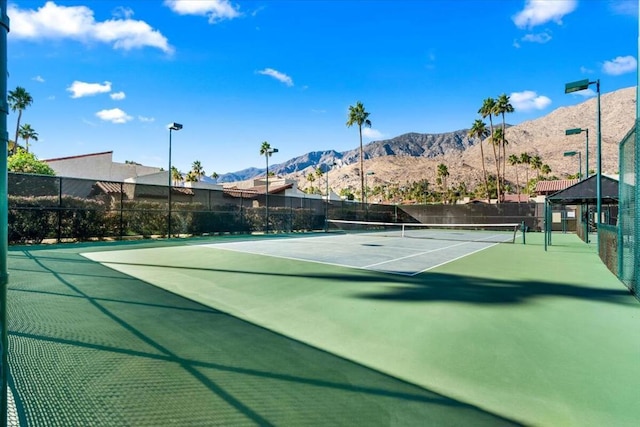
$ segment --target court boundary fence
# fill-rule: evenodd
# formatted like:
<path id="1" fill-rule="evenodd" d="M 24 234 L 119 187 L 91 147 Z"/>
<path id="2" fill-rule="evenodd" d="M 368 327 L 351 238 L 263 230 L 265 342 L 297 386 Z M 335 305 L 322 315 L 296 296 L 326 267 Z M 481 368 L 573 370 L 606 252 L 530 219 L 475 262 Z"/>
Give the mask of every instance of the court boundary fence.
<path id="1" fill-rule="evenodd" d="M 167 237 L 171 215 L 171 236 L 197 236 L 215 234 L 243 234 L 264 232 L 266 228 L 265 195 L 241 190 L 226 190 L 172 187 L 171 205 L 168 204 L 168 186 L 105 181 L 15 173 L 9 173 L 8 187 L 9 201 L 9 243 L 15 244 L 137 238 Z M 301 197 L 270 194 L 268 198 L 269 210 L 269 231 L 273 233 L 317 231 L 325 230 L 327 218 L 348 220 L 453 224 L 458 223 L 525 223 L 528 230 L 536 231 L 542 228 L 541 204 L 532 203 L 513 203 L 494 205 L 475 203 L 460 205 L 402 205 L 366 204 L 350 201 L 326 201 L 316 197 Z"/>
<path id="2" fill-rule="evenodd" d="M 640 262 L 640 251 L 638 251 L 638 242 L 640 242 L 640 229 L 637 214 L 639 208 L 640 198 L 638 194 L 637 178 L 640 167 L 638 160 L 640 160 L 638 139 L 640 134 L 637 130 L 640 121 L 636 118 L 636 122 L 620 143 L 619 148 L 619 220 L 617 228 L 613 230 L 602 229 L 598 231 L 598 238 L 603 243 L 599 245 L 601 258 L 636 297 L 640 300 L 640 287 L 638 278 Z M 617 240 L 617 251 L 614 257 L 608 254 L 609 247 L 606 243 L 608 239 L 605 235 L 614 233 Z M 610 267 L 615 264 L 615 269 Z"/>

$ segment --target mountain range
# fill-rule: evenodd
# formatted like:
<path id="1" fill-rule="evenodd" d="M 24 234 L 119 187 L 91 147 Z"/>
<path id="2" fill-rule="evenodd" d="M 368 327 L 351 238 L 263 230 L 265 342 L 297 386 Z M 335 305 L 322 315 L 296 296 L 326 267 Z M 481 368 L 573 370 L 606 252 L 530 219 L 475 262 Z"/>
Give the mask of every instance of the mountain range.
<path id="1" fill-rule="evenodd" d="M 435 134 L 407 133 L 390 139 L 372 142 L 363 146 L 365 167 L 371 181 L 368 185 L 384 183 L 402 183 L 424 179 L 435 182 L 437 164 L 442 163 L 447 165 L 450 174 L 449 182 L 452 186 L 463 181 L 470 189 L 482 178 L 482 159 L 479 146 L 480 140 L 468 137 L 468 128 L 451 132 Z M 565 151 L 581 151 L 583 167 L 586 159 L 586 132 L 579 135 L 565 135 L 565 129 L 580 128 L 589 130 L 589 169 L 596 170 L 596 98 L 594 97 L 574 106 L 558 108 L 545 116 L 508 127 L 505 132 L 507 141 L 507 156 L 524 152 L 541 157 L 543 162 L 551 167 L 553 175 L 559 178 L 578 172 L 578 159 L 564 156 Z M 343 152 L 332 150 L 311 152 L 271 166 L 269 170 L 279 176 L 297 180 L 301 189 L 313 184 L 306 181 L 307 174 L 319 166 L 323 171 L 330 170 L 330 184 L 334 192 L 346 187 L 359 188 L 359 148 Z M 601 95 L 602 173 L 616 174 L 618 169 L 618 144 L 634 124 L 636 113 L 636 87 L 630 87 Z M 238 172 L 221 175 L 217 181 L 222 183 L 248 180 L 264 174 L 265 169 L 250 168 Z M 485 165 L 489 174 L 496 168 L 493 153 L 485 139 L 484 144 Z M 523 175 L 529 172 L 519 167 L 507 167 L 506 179 L 516 183 L 516 173 Z M 502 120 L 494 117 L 494 126 L 500 126 Z"/>

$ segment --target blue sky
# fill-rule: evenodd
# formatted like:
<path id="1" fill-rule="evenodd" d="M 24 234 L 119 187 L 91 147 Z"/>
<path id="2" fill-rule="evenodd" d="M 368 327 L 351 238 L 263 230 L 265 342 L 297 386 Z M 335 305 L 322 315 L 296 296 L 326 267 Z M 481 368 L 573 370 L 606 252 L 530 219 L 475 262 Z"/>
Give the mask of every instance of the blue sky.
<path id="1" fill-rule="evenodd" d="M 40 136 L 31 148 L 40 159 L 113 151 L 115 161 L 133 160 L 149 166 L 168 167 L 168 123 L 183 123 L 184 129 L 172 135 L 172 163 L 186 173 L 195 159 L 201 162 L 207 174 L 232 172 L 252 166 L 265 167 L 259 152 L 263 140 L 280 150 L 269 162 L 274 164 L 311 151 L 333 149 L 343 151 L 358 147 L 358 128 L 346 128 L 348 106 L 360 101 L 370 113 L 372 128 L 366 130 L 365 143 L 410 132 L 439 133 L 471 127 L 484 98 L 508 94 L 516 110 L 506 120 L 513 125 L 542 116 L 561 106 L 577 104 L 595 93 L 591 90 L 565 96 L 564 83 L 582 79 L 600 79 L 603 93 L 635 85 L 638 49 L 638 1 L 581 0 L 428 0 L 232 1 L 180 0 L 9 1 L 8 12 L 12 24 L 8 39 L 8 90 L 22 85 L 35 100 L 23 114 L 22 124 L 29 123 Z M 8 116 L 9 137 L 13 140 L 17 114 Z"/>

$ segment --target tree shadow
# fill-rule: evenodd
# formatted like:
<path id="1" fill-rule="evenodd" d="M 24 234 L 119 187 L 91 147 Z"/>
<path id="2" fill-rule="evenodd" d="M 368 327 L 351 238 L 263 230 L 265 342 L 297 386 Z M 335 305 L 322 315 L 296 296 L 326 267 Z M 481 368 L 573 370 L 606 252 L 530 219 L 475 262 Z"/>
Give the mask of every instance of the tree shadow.
<path id="1" fill-rule="evenodd" d="M 13 270 L 8 302 L 9 314 L 10 362 L 17 400 L 25 421 L 34 425 L 205 425 L 209 424 L 308 425 L 386 425 L 393 423 L 412 425 L 462 425 L 495 426 L 520 424 L 472 405 L 405 382 L 181 297 L 125 275 L 113 275 L 109 268 L 71 253 L 58 258 L 25 251 L 18 270 Z M 325 280 L 374 280 L 378 273 L 318 275 Z M 214 271 L 233 271 L 239 274 L 268 274 L 252 272 L 210 269 Z M 67 268 L 77 260 L 78 269 Z"/>

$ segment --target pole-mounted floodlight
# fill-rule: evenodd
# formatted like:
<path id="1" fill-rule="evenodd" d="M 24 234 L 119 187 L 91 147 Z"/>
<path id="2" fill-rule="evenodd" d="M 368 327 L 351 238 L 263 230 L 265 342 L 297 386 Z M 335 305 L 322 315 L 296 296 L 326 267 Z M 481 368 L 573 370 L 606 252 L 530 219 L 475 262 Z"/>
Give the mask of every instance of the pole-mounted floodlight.
<path id="1" fill-rule="evenodd" d="M 170 239 L 171 237 L 171 207 L 172 173 L 171 157 L 172 149 L 172 131 L 178 131 L 182 129 L 184 125 L 177 123 L 173 122 L 168 125 L 169 133 L 169 151 L 168 188 L 168 215 L 167 222 L 168 222 L 167 229 L 167 238 Z"/>
<path id="2" fill-rule="evenodd" d="M 265 208 L 266 216 L 265 221 L 266 225 L 265 229 L 267 235 L 269 231 L 269 206 L 268 202 L 269 192 L 269 165 L 268 158 L 273 154 L 279 151 L 277 148 L 270 148 L 265 151 L 266 165 L 266 180 L 265 203 Z"/>
<path id="3" fill-rule="evenodd" d="M 601 111 L 600 88 L 600 80 L 589 81 L 589 79 L 585 79 L 565 84 L 565 93 L 567 94 L 587 89 L 590 85 L 595 84 L 596 86 L 597 97 L 596 116 L 597 138 L 597 164 L 596 181 L 597 215 L 596 224 L 599 225 L 601 221 L 602 199 L 601 183 L 602 169 L 601 142 Z"/>
<path id="4" fill-rule="evenodd" d="M 589 128 L 575 128 L 571 129 L 567 129 L 564 134 L 568 136 L 571 135 L 575 135 L 584 132 L 586 133 L 586 138 L 585 161 L 585 176 L 588 177 L 589 175 Z"/>
<path id="5" fill-rule="evenodd" d="M 581 156 L 581 152 L 579 151 L 566 151 L 568 152 L 564 152 L 564 157 L 572 157 L 577 155 L 578 156 L 579 168 L 579 174 L 578 176 L 581 181 L 582 177 L 582 169 Z"/>
<path id="6" fill-rule="evenodd" d="M 376 174 L 375 173 L 374 171 L 368 171 L 365 175 L 365 189 L 364 200 L 365 206 L 368 202 L 368 182 L 367 176 L 372 175 Z"/>
<path id="7" fill-rule="evenodd" d="M 337 163 L 335 161 L 330 164 L 326 165 L 326 190 L 325 211 L 325 229 L 326 233 L 328 231 L 329 201 L 330 194 L 329 193 L 329 172 L 334 165 L 335 167 Z"/>

